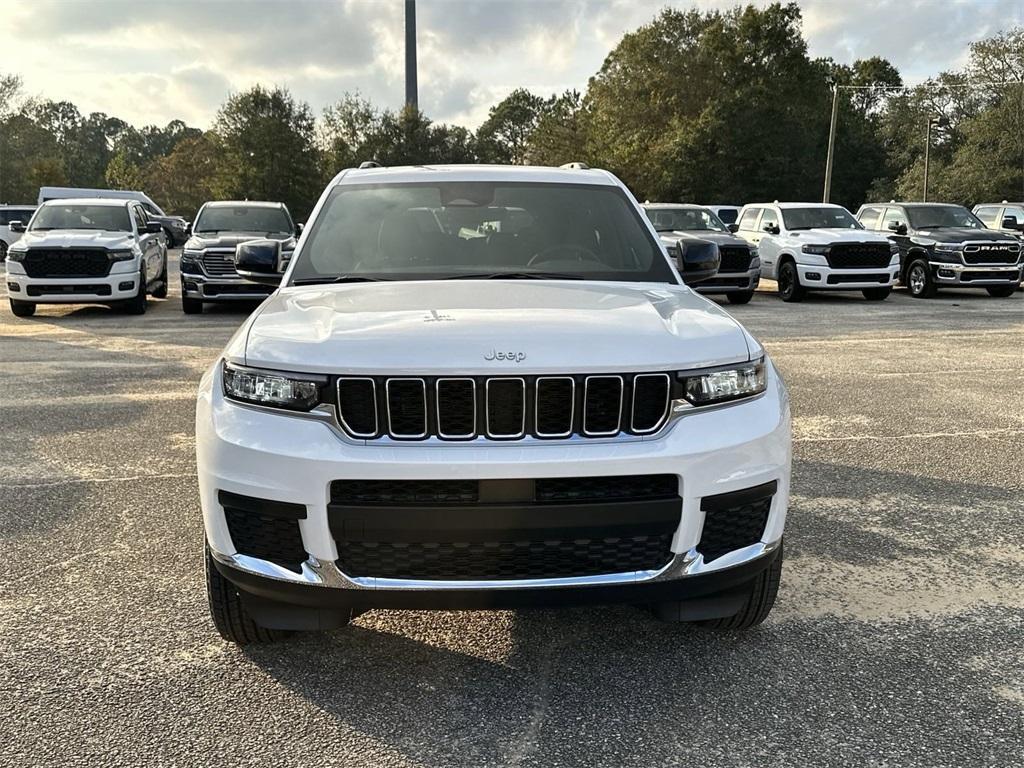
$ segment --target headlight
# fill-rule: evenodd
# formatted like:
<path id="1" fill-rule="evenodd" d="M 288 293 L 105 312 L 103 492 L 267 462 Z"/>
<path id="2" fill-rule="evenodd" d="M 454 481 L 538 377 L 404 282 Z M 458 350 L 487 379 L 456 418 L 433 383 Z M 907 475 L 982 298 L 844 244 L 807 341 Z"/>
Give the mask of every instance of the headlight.
<path id="1" fill-rule="evenodd" d="M 958 253 L 963 249 L 963 244 L 957 243 L 935 243 L 934 248 L 937 252 Z"/>
<path id="2" fill-rule="evenodd" d="M 801 247 L 802 253 L 821 255 L 827 254 L 830 246 L 822 244 L 806 244 Z"/>
<path id="3" fill-rule="evenodd" d="M 18 250 L 10 249 L 7 254 L 7 260 L 14 262 L 22 262 L 26 255 L 26 250 Z"/>
<path id="4" fill-rule="evenodd" d="M 766 390 L 765 363 L 759 360 L 697 374 L 679 374 L 683 384 L 685 402 L 693 406 L 700 406 L 732 401 L 760 394 Z M 676 401 L 675 405 L 683 408 L 687 407 L 684 402 Z"/>
<path id="5" fill-rule="evenodd" d="M 320 391 L 328 379 L 311 375 L 289 374 L 242 367 L 231 364 L 225 361 L 222 366 L 224 395 L 228 398 L 249 403 L 292 410 L 309 411 L 320 402 Z"/>
<path id="6" fill-rule="evenodd" d="M 181 260 L 187 260 L 196 261 L 200 259 L 202 255 L 202 251 L 198 250 L 184 249 L 181 254 Z"/>
<path id="7" fill-rule="evenodd" d="M 889 246 L 891 255 L 898 255 L 900 251 L 898 244 L 890 241 Z"/>
<path id="8" fill-rule="evenodd" d="M 110 261 L 128 261 L 134 258 L 134 253 L 130 250 L 117 250 L 113 251 L 108 251 L 107 256 Z"/>

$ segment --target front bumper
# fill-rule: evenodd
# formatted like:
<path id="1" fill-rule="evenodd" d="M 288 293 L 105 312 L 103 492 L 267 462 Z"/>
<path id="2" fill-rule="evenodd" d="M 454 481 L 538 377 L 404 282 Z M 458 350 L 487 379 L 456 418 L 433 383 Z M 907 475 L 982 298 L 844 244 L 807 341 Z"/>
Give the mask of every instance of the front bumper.
<path id="1" fill-rule="evenodd" d="M 8 262 L 6 280 L 9 297 L 14 300 L 35 303 L 107 303 L 134 298 L 137 293 L 141 276 L 137 265 L 132 261 L 112 263 L 110 273 L 103 277 L 84 277 L 80 278 L 56 277 L 36 278 L 28 276 L 21 265 L 15 262 Z"/>
<path id="2" fill-rule="evenodd" d="M 760 268 L 755 268 L 748 271 L 735 273 L 721 272 L 708 280 L 693 286 L 697 292 L 703 294 L 716 294 L 753 291 L 758 285 L 760 277 Z"/>
<path id="3" fill-rule="evenodd" d="M 695 580 L 749 566 L 755 576 L 781 541 L 788 503 L 790 468 L 790 419 L 788 397 L 775 369 L 769 365 L 767 392 L 742 404 L 686 414 L 656 438 L 497 442 L 390 444 L 360 443 L 345 437 L 331 422 L 239 405 L 223 399 L 219 363 L 204 376 L 197 406 L 196 428 L 198 473 L 206 536 L 218 568 L 244 591 L 273 600 L 309 605 L 453 607 L 494 607 L 500 600 L 569 601 L 584 599 L 643 601 L 636 587 L 675 583 L 679 588 L 657 587 L 666 594 L 701 593 Z M 572 577 L 495 580 L 443 580 L 349 576 L 339 566 L 338 526 L 330 520 L 330 485 L 335 480 L 508 480 L 577 477 L 668 474 L 678 478 L 679 510 L 671 537 L 671 560 L 657 569 Z M 297 570 L 239 552 L 233 543 L 221 497 L 222 492 L 304 507 L 304 516 L 297 520 L 305 560 Z M 705 522 L 707 498 L 765 485 L 774 489 L 760 539 L 707 561 L 698 548 Z M 713 579 L 704 582 L 710 591 L 727 588 Z"/>
<path id="4" fill-rule="evenodd" d="M 208 302 L 218 301 L 261 301 L 276 290 L 276 287 L 254 283 L 239 277 L 210 277 L 199 274 L 181 274 L 181 281 L 182 292 L 183 296 Z"/>
<path id="5" fill-rule="evenodd" d="M 965 287 L 981 287 L 1011 285 L 1016 285 L 1022 281 L 1022 264 L 1006 265 L 967 265 L 956 263 L 929 261 L 929 265 L 935 282 L 944 285 L 961 285 Z"/>
<path id="6" fill-rule="evenodd" d="M 887 266 L 866 268 L 846 269 L 833 268 L 826 265 L 798 263 L 797 268 L 801 285 L 810 290 L 858 290 L 889 287 L 893 286 L 899 276 L 898 263 L 892 262 Z"/>

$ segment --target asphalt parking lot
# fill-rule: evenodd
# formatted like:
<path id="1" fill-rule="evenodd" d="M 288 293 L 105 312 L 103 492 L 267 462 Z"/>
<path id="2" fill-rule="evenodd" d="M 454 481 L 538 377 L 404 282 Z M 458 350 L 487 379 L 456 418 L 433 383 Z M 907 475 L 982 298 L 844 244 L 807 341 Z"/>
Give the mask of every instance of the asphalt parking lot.
<path id="1" fill-rule="evenodd" d="M 852 295 L 816 297 L 787 306 L 766 291 L 731 312 L 766 344 L 789 384 L 794 410 L 794 480 L 780 601 L 765 626 L 745 634 L 716 634 L 660 623 L 631 607 L 484 613 L 370 612 L 346 629 L 242 651 L 219 640 L 207 616 L 202 575 L 202 531 L 194 473 L 193 414 L 196 382 L 250 309 L 218 306 L 197 317 L 181 313 L 174 269 L 171 296 L 137 318 L 99 307 L 43 307 L 33 319 L 15 319 L 2 295 L 0 346 L 0 765 L 218 765 L 475 766 L 834 765 L 1010 766 L 1024 763 L 1024 324 L 1024 292 L 1003 300 L 966 290 L 919 302 L 901 291 L 879 304 Z"/>

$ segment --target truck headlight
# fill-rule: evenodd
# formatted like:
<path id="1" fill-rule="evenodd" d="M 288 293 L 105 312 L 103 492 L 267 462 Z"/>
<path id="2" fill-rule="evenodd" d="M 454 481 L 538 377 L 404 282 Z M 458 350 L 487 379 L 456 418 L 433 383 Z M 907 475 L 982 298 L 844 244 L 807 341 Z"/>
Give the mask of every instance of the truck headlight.
<path id="1" fill-rule="evenodd" d="M 731 401 L 754 396 L 763 393 L 766 387 L 765 362 L 761 359 L 754 361 L 704 372 L 680 373 L 685 401 L 693 406 L 701 406 Z M 683 409 L 687 406 L 683 403 L 677 402 Z"/>
<path id="2" fill-rule="evenodd" d="M 243 402 L 271 407 L 300 411 L 309 411 L 319 403 L 321 389 L 327 381 L 326 377 L 269 371 L 238 366 L 224 361 L 222 365 L 223 391 L 227 398 Z"/>
<path id="3" fill-rule="evenodd" d="M 130 250 L 115 250 L 107 252 L 108 259 L 111 261 L 128 261 L 133 259 L 135 254 Z"/>
<path id="4" fill-rule="evenodd" d="M 808 254 L 823 255 L 827 254 L 830 246 L 825 244 L 806 244 L 801 247 L 802 252 Z"/>
<path id="5" fill-rule="evenodd" d="M 10 249 L 7 254 L 7 259 L 12 262 L 23 262 L 27 252 L 24 250 L 20 250 Z"/>
<path id="6" fill-rule="evenodd" d="M 963 248 L 963 244 L 957 243 L 936 243 L 934 246 L 935 251 L 946 253 L 959 253 Z"/>
<path id="7" fill-rule="evenodd" d="M 184 249 L 181 254 L 181 260 L 188 261 L 198 261 L 201 257 L 203 252 L 199 250 Z"/>

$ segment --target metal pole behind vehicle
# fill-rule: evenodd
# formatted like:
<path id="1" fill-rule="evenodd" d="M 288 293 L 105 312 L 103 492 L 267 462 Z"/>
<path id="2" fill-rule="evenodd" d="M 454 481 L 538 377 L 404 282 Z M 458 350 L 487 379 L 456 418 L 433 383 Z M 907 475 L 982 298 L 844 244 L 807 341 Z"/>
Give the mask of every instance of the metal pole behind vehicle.
<path id="1" fill-rule="evenodd" d="M 930 142 L 931 130 L 933 123 L 933 119 L 929 118 L 927 122 L 926 133 L 926 139 L 924 159 L 923 189 L 922 196 L 922 202 L 928 202 L 929 165 L 930 155 Z"/>
<path id="2" fill-rule="evenodd" d="M 406 90 L 405 103 L 406 107 L 415 111 L 418 109 L 417 61 L 416 42 L 416 13 L 415 0 L 405 0 L 405 78 Z"/>
<path id="3" fill-rule="evenodd" d="M 824 204 L 830 202 L 834 152 L 837 124 L 838 100 L 838 84 L 832 82 L 833 97 L 827 154 L 823 199 Z"/>

